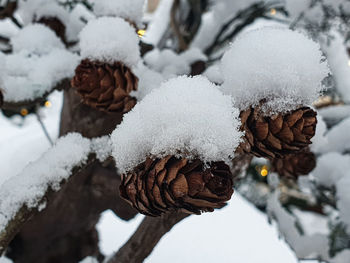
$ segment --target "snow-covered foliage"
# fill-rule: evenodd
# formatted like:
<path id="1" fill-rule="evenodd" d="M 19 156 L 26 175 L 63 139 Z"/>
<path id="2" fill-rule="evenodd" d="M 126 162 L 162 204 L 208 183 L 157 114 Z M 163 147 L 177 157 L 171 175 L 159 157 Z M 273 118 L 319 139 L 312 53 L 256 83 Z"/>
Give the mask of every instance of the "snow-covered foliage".
<path id="1" fill-rule="evenodd" d="M 350 80 L 350 58 L 347 53 L 346 47 L 344 44 L 344 37 L 338 32 L 334 31 L 330 32 L 332 41 L 327 41 L 326 39 L 322 39 L 321 44 L 322 42 L 322 49 L 327 56 L 329 65 L 333 75 L 336 86 L 336 88 L 341 95 L 343 100 L 350 103 L 350 90 L 349 86 Z"/>
<path id="2" fill-rule="evenodd" d="M 42 18 L 56 17 L 63 23 L 69 22 L 69 13 L 61 6 L 57 0 L 19 0 L 19 8 L 18 12 L 22 19 L 25 24 L 29 24 Z"/>
<path id="3" fill-rule="evenodd" d="M 285 29 L 267 27 L 249 32 L 236 39 L 230 48 L 225 54 L 222 60 L 222 68 L 224 80 L 223 89 L 226 94 L 231 94 L 235 99 L 237 107 L 243 109 L 252 105 L 257 106 L 261 100 L 266 99 L 265 110 L 274 113 L 292 110 L 301 105 L 309 105 L 318 98 L 320 92 L 323 90 L 322 81 L 329 73 L 328 65 L 323 57 L 318 44 L 309 39 L 302 34 Z"/>
<path id="4" fill-rule="evenodd" d="M 212 84 L 206 79 L 202 77 L 189 78 L 185 77 L 179 77 L 162 84 L 160 88 L 153 91 L 148 95 L 129 113 L 125 116 L 123 122 L 112 134 L 113 154 L 118 168 L 123 174 L 145 160 L 148 155 L 159 157 L 168 155 L 185 156 L 189 158 L 197 157 L 206 162 L 222 160 L 228 161 L 233 155 L 242 135 L 239 131 L 240 122 L 238 118 L 239 111 L 233 107 L 233 103 L 231 97 L 223 95 L 216 86 Z"/>
<path id="5" fill-rule="evenodd" d="M 202 49 L 206 48 L 216 39 L 217 33 L 221 30 L 222 26 L 235 16 L 240 12 L 246 9 L 255 4 L 278 2 L 279 1 L 263 0 L 234 0 L 236 1 L 228 0 L 218 0 L 214 1 L 211 1 L 212 7 L 209 12 L 205 13 L 202 18 L 203 19 L 200 27 L 198 33 L 192 43 L 192 47 L 196 47 Z"/>
<path id="6" fill-rule="evenodd" d="M 164 78 L 162 74 L 157 71 L 153 70 L 146 66 L 145 66 L 141 61 L 137 67 L 136 67 L 134 72 L 138 78 L 139 80 L 138 90 L 136 92 L 132 92 L 132 96 L 136 97 L 138 101 L 140 101 L 148 94 L 154 89 L 159 87 L 160 85 L 164 80 Z"/>
<path id="7" fill-rule="evenodd" d="M 328 236 L 324 234 L 320 233 L 316 233 L 309 235 L 304 234 L 300 233 L 296 227 L 297 223 L 297 218 L 284 209 L 279 201 L 279 192 L 275 191 L 270 197 L 267 203 L 267 208 L 271 216 L 276 219 L 279 223 L 279 230 L 288 241 L 288 243 L 292 246 L 298 257 L 303 258 L 313 258 L 320 257 L 324 258 L 329 259 L 328 252 L 329 247 L 328 244 Z"/>
<path id="8" fill-rule="evenodd" d="M 126 1 L 114 0 L 91 0 L 93 7 L 94 13 L 98 16 L 113 16 L 120 17 L 128 21 L 137 25 L 141 25 L 145 3 L 145 0 L 130 0 Z"/>
<path id="9" fill-rule="evenodd" d="M 163 77 L 167 79 L 175 76 L 189 74 L 191 70 L 191 64 L 195 62 L 200 60 L 206 62 L 207 58 L 198 48 L 194 48 L 186 51 L 180 54 L 175 53 L 172 49 L 165 49 L 160 51 L 159 49 L 155 49 L 145 55 L 144 60 L 145 62 L 150 68 L 162 73 Z"/>
<path id="10" fill-rule="evenodd" d="M 65 137 L 61 138 L 52 149 L 48 150 L 39 160 L 28 165 L 21 173 L 2 184 L 0 188 L 0 231 L 2 232 L 7 223 L 12 219 L 20 208 L 24 205 L 29 208 L 35 208 L 42 199 L 50 186 L 56 192 L 60 187 L 60 183 L 64 180 L 68 179 L 72 172 L 73 167 L 78 166 L 86 162 L 90 151 L 90 141 L 84 138 L 79 134 L 70 134 Z"/>
<path id="11" fill-rule="evenodd" d="M 64 46 L 61 40 L 57 37 L 55 33 L 47 27 L 43 25 L 39 24 L 32 24 L 23 28 L 18 34 L 11 38 L 11 42 L 14 52 L 18 52 L 23 51 L 27 52 L 29 54 L 44 55 L 50 52 L 54 49 L 64 49 Z"/>
<path id="12" fill-rule="evenodd" d="M 5 100 L 14 102 L 26 100 L 33 100 L 42 97 L 45 93 L 50 91 L 63 79 L 73 77 L 75 68 L 79 61 L 79 57 L 76 55 L 64 49 L 55 49 L 42 56 L 29 53 L 25 50 L 15 53 L 6 55 L 3 61 L 5 70 L 3 78 L 4 85 L 3 86 Z"/>
<path id="13" fill-rule="evenodd" d="M 80 32 L 80 41 L 81 57 L 111 63 L 118 61 L 122 62 L 130 67 L 136 66 L 140 58 L 138 45 L 139 39 L 133 27 L 121 18 L 108 17 L 104 17 L 89 21 L 85 28 Z"/>

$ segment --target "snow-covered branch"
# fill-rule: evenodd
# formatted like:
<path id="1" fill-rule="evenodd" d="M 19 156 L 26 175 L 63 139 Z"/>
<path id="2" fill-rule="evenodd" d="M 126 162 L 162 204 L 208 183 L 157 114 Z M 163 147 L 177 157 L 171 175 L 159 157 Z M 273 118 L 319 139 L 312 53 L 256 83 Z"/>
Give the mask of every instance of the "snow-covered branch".
<path id="1" fill-rule="evenodd" d="M 76 174 L 92 161 L 93 157 L 89 156 L 91 152 L 91 144 L 89 140 L 84 138 L 78 134 L 69 134 L 58 141 L 54 147 L 49 150 L 37 161 L 30 164 L 18 175 L 10 179 L 1 186 L 0 191 L 0 254 L 6 250 L 8 244 L 20 229 L 23 224 L 35 213 L 44 209 L 49 198 L 50 192 L 59 190 L 62 183 L 68 180 L 70 176 Z"/>

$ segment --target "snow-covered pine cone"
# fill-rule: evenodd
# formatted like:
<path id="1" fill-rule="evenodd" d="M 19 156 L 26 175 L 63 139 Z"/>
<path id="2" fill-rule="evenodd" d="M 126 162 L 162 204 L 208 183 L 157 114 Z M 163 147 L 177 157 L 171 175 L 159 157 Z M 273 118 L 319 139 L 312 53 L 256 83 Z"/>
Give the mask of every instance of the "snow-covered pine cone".
<path id="1" fill-rule="evenodd" d="M 122 176 L 122 182 L 120 188 L 120 192 L 122 197 L 141 213 L 150 216 L 159 216 L 164 212 L 178 210 L 193 214 L 199 214 L 203 211 L 205 212 L 212 211 L 216 208 L 222 208 L 231 197 L 233 193 L 233 184 L 232 175 L 228 166 L 223 162 L 214 162 L 207 169 L 200 160 L 189 161 L 186 157 L 180 159 L 173 156 L 168 156 L 161 159 L 154 159 L 148 158 L 145 162 L 136 167 L 133 171 Z"/>
<path id="2" fill-rule="evenodd" d="M 315 133 L 317 121 L 316 117 L 317 113 L 309 107 L 303 107 L 285 114 L 276 114 L 272 116 L 265 116 L 259 106 L 242 111 L 240 115 L 242 124 L 241 130 L 245 131 L 244 141 L 240 146 L 238 151 L 242 151 L 247 153 L 251 153 L 258 157 L 273 158 L 282 158 L 288 154 L 295 154 L 311 144 L 311 140 Z"/>
<path id="3" fill-rule="evenodd" d="M 308 148 L 300 153 L 288 155 L 283 158 L 284 159 L 276 158 L 272 160 L 272 169 L 278 173 L 282 177 L 296 179 L 300 176 L 309 174 L 316 166 L 316 157 Z"/>
<path id="4" fill-rule="evenodd" d="M 64 24 L 63 24 L 61 20 L 55 17 L 42 17 L 37 21 L 35 22 L 45 25 L 55 32 L 55 33 L 64 43 L 68 42 L 66 40 L 65 32 L 66 34 L 66 28 Z"/>
<path id="5" fill-rule="evenodd" d="M 72 80 L 71 84 L 82 97 L 85 104 L 102 111 L 111 112 L 121 112 L 125 113 L 131 110 L 136 105 L 136 99 L 130 96 L 130 92 L 137 90 L 138 83 L 138 79 L 127 66 L 119 62 L 115 62 L 114 64 L 92 61 L 85 58 L 76 69 L 75 76 Z"/>

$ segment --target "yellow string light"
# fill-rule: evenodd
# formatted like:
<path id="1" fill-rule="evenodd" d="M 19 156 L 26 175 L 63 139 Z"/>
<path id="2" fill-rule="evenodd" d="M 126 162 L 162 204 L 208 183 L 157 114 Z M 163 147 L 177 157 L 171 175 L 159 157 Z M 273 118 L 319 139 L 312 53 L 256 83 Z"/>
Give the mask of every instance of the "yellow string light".
<path id="1" fill-rule="evenodd" d="M 28 115 L 28 110 L 24 108 L 22 109 L 21 109 L 20 113 L 23 117 L 24 116 Z"/>
<path id="2" fill-rule="evenodd" d="M 271 16 L 272 15 L 276 15 L 277 11 L 275 8 L 272 8 L 270 11 Z"/>
<path id="3" fill-rule="evenodd" d="M 268 176 L 269 172 L 268 168 L 265 164 L 260 171 L 261 176 L 264 177 Z"/>
<path id="4" fill-rule="evenodd" d="M 49 101 L 46 101 L 45 103 L 45 107 L 50 108 L 52 105 L 53 104 Z"/>
<path id="5" fill-rule="evenodd" d="M 140 38 L 144 36 L 146 32 L 146 30 L 140 29 L 137 31 L 137 33 Z"/>

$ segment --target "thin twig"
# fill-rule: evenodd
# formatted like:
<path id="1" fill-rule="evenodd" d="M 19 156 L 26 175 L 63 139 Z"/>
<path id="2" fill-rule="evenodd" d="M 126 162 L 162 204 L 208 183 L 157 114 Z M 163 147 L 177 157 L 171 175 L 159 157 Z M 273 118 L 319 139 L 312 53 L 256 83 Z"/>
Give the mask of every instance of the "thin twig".
<path id="1" fill-rule="evenodd" d="M 35 114 L 40 125 L 43 131 L 51 146 L 53 146 L 53 141 L 50 136 L 46 127 L 41 118 L 40 113 L 39 115 L 38 111 L 35 111 Z"/>
<path id="2" fill-rule="evenodd" d="M 33 207 L 28 207 L 24 204 L 16 213 L 14 217 L 10 220 L 8 222 L 4 228 L 0 230 L 0 255 L 2 255 L 7 248 L 9 244 L 27 221 L 31 219 L 38 211 L 38 207 L 39 205 L 47 202 L 51 199 L 53 194 L 56 192 L 49 188 L 48 188 L 45 194 L 39 201 L 37 206 Z M 95 155 L 90 154 L 87 161 L 85 165 L 78 165 L 72 169 L 72 174 L 68 180 L 69 181 L 72 177 L 77 175 L 92 164 L 96 159 Z M 66 181 L 61 181 L 61 187 L 68 182 Z"/>
<path id="3" fill-rule="evenodd" d="M 253 23 L 256 19 L 263 16 L 266 12 L 268 10 L 276 6 L 275 2 L 269 4 L 261 3 L 256 3 L 241 11 L 235 16 L 233 17 L 225 23 L 217 34 L 213 43 L 205 50 L 205 54 L 209 56 L 217 49 L 229 41 L 248 25 Z M 235 27 L 233 31 L 229 34 L 227 34 L 228 29 L 230 29 L 233 23 L 238 21 L 241 20 L 243 21 Z M 223 38 L 224 34 L 226 36 Z"/>
<path id="4" fill-rule="evenodd" d="M 23 27 L 21 23 L 13 16 L 10 17 L 10 18 L 13 23 L 19 28 L 22 28 Z"/>

